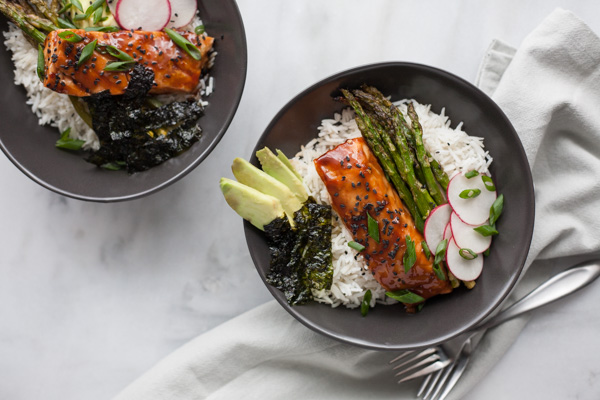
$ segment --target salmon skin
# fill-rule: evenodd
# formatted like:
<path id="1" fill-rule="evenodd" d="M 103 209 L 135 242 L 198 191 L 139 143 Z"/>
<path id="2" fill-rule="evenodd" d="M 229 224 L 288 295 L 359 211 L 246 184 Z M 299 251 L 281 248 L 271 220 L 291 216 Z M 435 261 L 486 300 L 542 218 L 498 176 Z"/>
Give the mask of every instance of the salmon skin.
<path id="1" fill-rule="evenodd" d="M 314 164 L 331 197 L 333 207 L 353 236 L 353 240 L 365 246 L 362 253 L 370 271 L 378 282 L 388 291 L 408 290 L 426 299 L 436 295 L 452 292 L 452 288 L 447 277 L 443 280 L 439 279 L 433 269 L 433 257 L 427 258 L 422 249 L 421 243 L 424 239 L 395 190 L 391 186 L 377 160 L 362 137 L 348 140 L 314 160 Z M 407 234 L 415 242 L 417 260 L 407 273 L 404 269 L 403 258 L 406 249 L 406 238 Z M 368 235 L 368 214 L 379 223 L 379 244 Z M 414 311 L 414 305 L 406 304 L 407 311 Z"/>
<path id="2" fill-rule="evenodd" d="M 48 34 L 43 47 L 45 68 L 43 85 L 57 92 L 79 97 L 87 96 L 109 90 L 111 95 L 123 94 L 128 85 L 130 77 L 128 71 L 104 71 L 108 63 L 121 61 L 104 51 L 105 45 L 110 45 L 128 54 L 138 63 L 153 70 L 155 78 L 150 94 L 183 93 L 194 93 L 198 85 L 202 69 L 208 62 L 208 52 L 212 47 L 214 38 L 204 35 L 197 35 L 192 32 L 177 32 L 195 45 L 200 50 L 201 56 L 200 60 L 196 60 L 175 44 L 165 32 L 134 31 L 102 32 L 78 29 L 55 30 Z M 92 56 L 78 66 L 78 61 L 84 46 L 97 39 L 97 44 Z M 81 41 L 73 43 L 61 38 L 58 33 L 70 31 L 82 37 Z"/>

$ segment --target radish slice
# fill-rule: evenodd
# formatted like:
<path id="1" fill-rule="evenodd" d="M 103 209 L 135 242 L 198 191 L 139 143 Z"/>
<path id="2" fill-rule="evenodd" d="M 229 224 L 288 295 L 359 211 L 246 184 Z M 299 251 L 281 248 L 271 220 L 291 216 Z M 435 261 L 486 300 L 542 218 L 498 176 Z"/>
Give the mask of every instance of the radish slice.
<path id="1" fill-rule="evenodd" d="M 449 222 L 452 210 L 449 204 L 443 204 L 433 209 L 426 220 L 424 227 L 424 236 L 428 246 L 433 253 L 438 245 L 443 239 L 445 227 Z"/>
<path id="2" fill-rule="evenodd" d="M 449 222 L 446 226 L 445 230 L 444 231 L 443 239 L 446 240 L 450 241 L 450 240 L 453 236 L 453 232 L 451 227 L 451 223 Z M 453 212 L 452 214 L 454 214 Z"/>
<path id="3" fill-rule="evenodd" d="M 456 213 L 452 213 L 450 221 L 454 241 L 459 248 L 467 248 L 476 253 L 482 253 L 488 249 L 492 241 L 492 236 L 484 236 L 474 230 L 477 226 L 466 224 L 460 219 Z"/>
<path id="4" fill-rule="evenodd" d="M 190 23 L 194 18 L 196 14 L 197 6 L 197 0 L 170 0 L 171 6 L 171 13 L 169 22 L 167 26 L 169 28 L 177 28 L 182 27 Z"/>
<path id="5" fill-rule="evenodd" d="M 484 224 L 489 217 L 490 208 L 496 198 L 496 191 L 489 191 L 482 180 L 481 175 L 471 178 L 466 178 L 462 173 L 452 178 L 448 186 L 447 193 L 448 200 L 453 210 L 463 222 L 472 225 L 479 225 Z M 480 194 L 475 197 L 464 199 L 459 196 L 462 191 L 476 189 L 480 190 Z"/>
<path id="6" fill-rule="evenodd" d="M 469 260 L 462 257 L 459 253 L 460 248 L 459 248 L 454 240 L 451 240 L 448 245 L 446 255 L 446 262 L 449 269 L 456 278 L 463 281 L 472 281 L 478 278 L 482 272 L 483 264 L 483 256 L 479 253 L 476 258 Z"/>
<path id="7" fill-rule="evenodd" d="M 118 0 L 106 0 L 106 2 L 108 5 L 110 11 L 113 15 L 113 17 L 116 13 L 116 11 Z"/>
<path id="8" fill-rule="evenodd" d="M 116 6 L 116 10 L 114 16 L 120 26 L 125 29 L 129 29 L 151 31 L 160 31 L 168 24 L 171 13 L 171 6 L 169 0 L 119 0 Z"/>

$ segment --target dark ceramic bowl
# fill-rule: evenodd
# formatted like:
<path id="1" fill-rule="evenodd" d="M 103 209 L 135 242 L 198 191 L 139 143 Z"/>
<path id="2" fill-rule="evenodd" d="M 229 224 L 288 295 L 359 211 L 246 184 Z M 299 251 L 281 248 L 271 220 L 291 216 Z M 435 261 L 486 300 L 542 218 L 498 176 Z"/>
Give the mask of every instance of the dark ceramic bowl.
<path id="1" fill-rule="evenodd" d="M 3 89 L 0 94 L 0 146 L 9 159 L 26 175 L 43 186 L 60 194 L 83 200 L 106 202 L 135 199 L 157 191 L 180 179 L 200 164 L 216 146 L 225 133 L 235 113 L 242 95 L 246 76 L 247 62 L 247 51 L 245 33 L 240 13 L 234 0 L 198 0 L 199 12 L 208 33 L 215 38 L 215 47 L 218 53 L 211 75 L 215 80 L 215 90 L 207 99 L 210 104 L 206 107 L 205 115 L 198 121 L 203 130 L 202 138 L 183 154 L 147 171 L 130 175 L 123 171 L 107 171 L 86 162 L 79 154 L 55 149 L 55 143 L 60 135 L 55 128 L 38 125 L 37 119 L 27 104 L 24 88 L 13 84 L 13 66 L 10 53 L 4 45 L 0 45 L 0 85 Z M 6 31 L 7 21 L 0 15 L 0 30 Z"/>
<path id="2" fill-rule="evenodd" d="M 332 100 L 332 96 L 340 95 L 339 88 L 355 88 L 365 83 L 375 86 L 394 99 L 413 98 L 422 103 L 431 104 L 434 112 L 439 113 L 444 106 L 454 125 L 463 120 L 465 132 L 485 138 L 485 144 L 494 159 L 490 169 L 499 191 L 506 199 L 504 212 L 497 225 L 500 234 L 493 239 L 490 255 L 486 259 L 483 272 L 473 290 L 461 288 L 450 294 L 430 299 L 420 313 L 407 314 L 400 304 L 388 306 L 378 305 L 363 318 L 357 309 L 336 308 L 316 303 L 290 307 L 280 291 L 267 284 L 268 289 L 284 309 L 309 328 L 340 341 L 372 349 L 403 350 L 433 345 L 447 340 L 473 327 L 495 309 L 508 294 L 518 278 L 524 264 L 532 236 L 534 216 L 534 192 L 528 161 L 516 132 L 507 118 L 496 104 L 475 86 L 456 76 L 432 67 L 406 63 L 383 63 L 356 68 L 330 77 L 312 86 L 294 98 L 277 114 L 258 142 L 255 151 L 265 146 L 280 149 L 291 157 L 299 151 L 300 146 L 316 136 L 320 121 L 340 111 L 344 106 Z M 262 232 L 245 222 L 245 233 L 250 252 L 260 276 L 264 280 L 269 268 L 269 252 Z M 259 165 L 254 155 L 250 162 Z"/>

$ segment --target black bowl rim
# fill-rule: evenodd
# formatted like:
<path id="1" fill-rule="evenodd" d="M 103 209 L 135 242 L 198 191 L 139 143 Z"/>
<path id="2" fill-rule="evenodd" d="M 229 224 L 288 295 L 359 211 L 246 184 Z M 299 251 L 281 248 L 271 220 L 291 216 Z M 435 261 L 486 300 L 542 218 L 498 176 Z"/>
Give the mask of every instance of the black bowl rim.
<path id="1" fill-rule="evenodd" d="M 519 145 L 517 150 L 519 158 L 523 159 L 528 167 L 525 172 L 524 177 L 530 193 L 529 204 L 532 209 L 529 218 L 526 222 L 528 240 L 521 246 L 517 257 L 519 265 L 505 291 L 495 303 L 491 304 L 487 311 L 473 320 L 471 324 L 465 326 L 459 331 L 439 337 L 437 340 L 424 341 L 416 345 L 403 346 L 399 345 L 374 344 L 360 339 L 334 333 L 320 327 L 302 315 L 296 312 L 294 308 L 288 305 L 284 299 L 275 294 L 279 291 L 267 283 L 258 268 L 258 263 L 248 238 L 247 231 L 255 228 L 248 221 L 243 221 L 247 245 L 253 262 L 258 273 L 266 287 L 280 305 L 292 316 L 308 328 L 316 332 L 341 342 L 372 350 L 412 350 L 437 345 L 458 336 L 476 326 L 497 310 L 511 292 L 518 281 L 524 267 L 532 240 L 535 215 L 535 197 L 532 174 L 528 159 L 520 139 L 514 127 L 502 109 L 484 92 L 470 82 L 456 75 L 442 69 L 419 63 L 395 61 L 371 63 L 338 72 L 319 81 L 300 92 L 284 105 L 271 121 L 258 140 L 251 156 L 251 161 L 255 161 L 255 155 L 260 143 L 263 143 L 271 130 L 281 117 L 302 98 L 309 93 L 323 85 L 335 80 L 373 69 L 389 67 L 402 67 L 419 69 L 443 76 L 450 80 L 469 87 L 481 96 L 487 98 L 508 126 L 510 134 L 513 135 Z"/>
<path id="2" fill-rule="evenodd" d="M 238 109 L 244 91 L 247 74 L 247 64 L 248 60 L 247 49 L 247 40 L 243 20 L 239 8 L 236 1 L 232 0 L 232 4 L 235 11 L 235 15 L 239 22 L 241 29 L 242 45 L 243 51 L 239 54 L 243 63 L 242 78 L 239 90 L 234 95 L 236 99 L 231 110 L 228 114 L 223 125 L 213 141 L 209 145 L 197 158 L 184 169 L 167 180 L 147 190 L 132 194 L 120 196 L 104 197 L 83 195 L 64 190 L 49 183 L 38 177 L 32 173 L 15 158 L 0 139 L 0 148 L 11 162 L 24 174 L 38 184 L 58 194 L 79 200 L 104 203 L 127 201 L 141 198 L 161 190 L 176 182 L 188 174 L 200 164 L 216 148 L 228 129 Z"/>

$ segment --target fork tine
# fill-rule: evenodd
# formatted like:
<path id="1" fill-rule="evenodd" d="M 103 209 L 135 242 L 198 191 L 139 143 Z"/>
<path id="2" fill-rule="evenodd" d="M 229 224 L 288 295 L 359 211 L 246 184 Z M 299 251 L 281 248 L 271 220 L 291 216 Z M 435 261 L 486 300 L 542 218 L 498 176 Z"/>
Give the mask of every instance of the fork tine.
<path id="1" fill-rule="evenodd" d="M 435 387 L 436 383 L 444 371 L 444 369 L 440 369 L 440 370 L 434 373 L 427 376 L 421 385 L 417 394 L 417 398 L 423 398 L 427 396 L 431 393 L 432 388 Z"/>
<path id="2" fill-rule="evenodd" d="M 448 359 L 444 360 L 438 360 L 434 362 L 414 373 L 399 380 L 398 383 L 400 383 L 420 377 L 425 375 L 429 375 L 433 373 L 443 369 L 452 362 Z"/>
<path id="3" fill-rule="evenodd" d="M 410 350 L 412 351 L 407 351 L 401 354 L 393 359 L 389 361 L 389 364 L 392 364 L 416 352 L 414 351 L 416 350 Z"/>
<path id="4" fill-rule="evenodd" d="M 404 361 L 398 365 L 397 365 L 392 369 L 395 370 L 401 368 L 406 365 L 419 359 L 423 357 L 425 357 L 435 353 L 438 351 L 438 347 L 433 347 L 431 348 L 427 348 L 419 353 L 415 355 Z"/>
<path id="5" fill-rule="evenodd" d="M 440 355 L 436 353 L 434 353 L 416 363 L 411 365 L 397 373 L 394 375 L 397 377 L 404 375 L 415 369 L 419 368 L 419 369 L 424 366 L 426 366 L 439 360 L 440 359 Z M 398 383 L 402 382 L 402 380 L 401 379 Z"/>
<path id="6" fill-rule="evenodd" d="M 436 385 L 431 387 L 428 394 L 431 394 L 431 397 L 426 395 L 422 400 L 434 400 L 438 395 L 443 388 L 455 365 L 455 361 L 450 364 L 444 369 L 442 374 Z"/>

